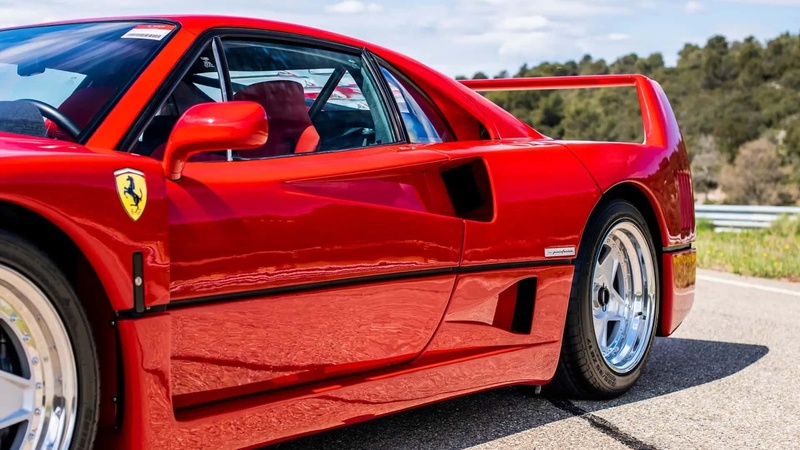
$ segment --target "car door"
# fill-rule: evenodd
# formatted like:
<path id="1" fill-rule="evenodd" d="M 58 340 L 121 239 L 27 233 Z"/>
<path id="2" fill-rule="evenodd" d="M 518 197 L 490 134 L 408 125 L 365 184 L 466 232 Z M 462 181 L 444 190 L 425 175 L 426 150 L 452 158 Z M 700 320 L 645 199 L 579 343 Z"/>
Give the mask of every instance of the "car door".
<path id="1" fill-rule="evenodd" d="M 422 352 L 442 318 L 454 284 L 453 270 L 459 263 L 463 238 L 463 222 L 454 216 L 438 169 L 449 160 L 440 152 L 411 149 L 397 119 L 384 103 L 389 96 L 374 79 L 368 62 L 357 51 L 331 50 L 321 46 L 230 37 L 208 44 L 162 109 L 176 115 L 196 101 L 256 101 L 266 108 L 270 133 L 265 147 L 245 152 L 232 151 L 187 163 L 181 181 L 167 183 L 170 206 L 171 301 L 169 310 L 173 325 L 171 378 L 173 399 L 178 407 L 303 383 L 409 361 Z M 157 158 L 159 146 L 142 137 L 149 144 Z M 341 97 L 331 94 L 344 85 Z"/>

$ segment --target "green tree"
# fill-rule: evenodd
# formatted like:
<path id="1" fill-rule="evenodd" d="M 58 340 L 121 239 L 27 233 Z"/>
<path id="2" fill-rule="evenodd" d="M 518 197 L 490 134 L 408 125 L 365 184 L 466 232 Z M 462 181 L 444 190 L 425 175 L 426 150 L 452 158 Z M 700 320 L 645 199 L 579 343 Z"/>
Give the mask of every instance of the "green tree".
<path id="1" fill-rule="evenodd" d="M 717 35 L 708 40 L 706 46 L 702 51 L 702 69 L 703 77 L 702 82 L 704 86 L 711 89 L 721 87 L 730 81 L 736 79 L 738 72 L 734 61 L 730 54 L 727 40 L 722 36 Z"/>

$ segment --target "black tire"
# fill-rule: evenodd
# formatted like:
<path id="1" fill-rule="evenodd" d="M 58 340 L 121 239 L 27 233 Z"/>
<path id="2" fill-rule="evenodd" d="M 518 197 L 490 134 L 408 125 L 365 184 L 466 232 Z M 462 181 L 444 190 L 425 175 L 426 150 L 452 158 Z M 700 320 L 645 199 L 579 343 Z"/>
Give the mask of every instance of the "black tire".
<path id="1" fill-rule="evenodd" d="M 98 419 L 99 397 L 99 368 L 96 348 L 88 319 L 71 285 L 56 265 L 46 254 L 24 239 L 5 231 L 0 231 L 0 264 L 9 267 L 27 278 L 43 292 L 57 313 L 67 332 L 72 348 L 77 375 L 77 387 L 78 391 L 77 412 L 70 448 L 74 450 L 91 449 L 95 438 Z"/>
<path id="2" fill-rule="evenodd" d="M 633 204 L 624 200 L 612 200 L 599 208 L 590 220 L 579 248 L 571 291 L 560 359 L 553 381 L 545 388 L 545 392 L 552 395 L 577 399 L 609 399 L 617 397 L 628 391 L 640 377 L 652 347 L 657 327 L 660 302 L 660 281 L 656 248 L 645 219 Z M 654 322 L 647 346 L 640 361 L 625 373 L 619 373 L 611 368 L 600 351 L 594 332 L 592 305 L 594 266 L 603 245 L 603 240 L 614 225 L 627 220 L 636 225 L 645 237 L 654 261 L 655 289 L 655 301 Z"/>

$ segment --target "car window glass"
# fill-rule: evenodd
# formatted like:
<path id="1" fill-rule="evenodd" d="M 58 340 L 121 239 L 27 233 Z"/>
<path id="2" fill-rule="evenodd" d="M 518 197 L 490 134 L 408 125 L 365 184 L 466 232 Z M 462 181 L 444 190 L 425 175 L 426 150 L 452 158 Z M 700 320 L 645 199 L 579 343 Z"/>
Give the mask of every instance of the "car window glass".
<path id="1" fill-rule="evenodd" d="M 223 42 L 224 52 L 229 70 L 233 95 L 232 100 L 244 100 L 256 102 L 264 107 L 269 121 L 269 138 L 262 148 L 236 154 L 240 160 L 360 148 L 396 142 L 385 107 L 381 102 L 373 81 L 360 56 L 303 46 L 238 40 Z"/>
<path id="2" fill-rule="evenodd" d="M 172 23 L 115 22 L 77 23 L 19 28 L 0 31 L 0 105 L 6 110 L 20 100 L 32 103 L 35 111 L 41 111 L 43 107 L 55 109 L 61 119 L 47 118 L 43 135 L 52 138 L 73 141 L 86 138 L 90 129 L 107 113 L 109 107 L 156 54 L 176 28 Z M 29 134 L 40 127 L 19 127 L 16 120 L 4 120 L 0 125 L 0 131 Z M 44 118 L 34 114 L 33 122 Z"/>
<path id="3" fill-rule="evenodd" d="M 409 83 L 405 79 L 382 67 L 381 71 L 387 82 L 398 107 L 412 143 L 436 143 L 452 140 L 448 127 L 435 108 L 416 87 Z"/>
<path id="4" fill-rule="evenodd" d="M 208 44 L 195 60 L 186 73 L 167 97 L 137 141 L 134 152 L 139 154 L 152 156 L 159 159 L 163 157 L 163 152 L 170 133 L 180 116 L 193 106 L 203 103 L 223 101 L 222 89 L 216 60 L 213 52 L 212 45 Z M 226 152 L 213 152 L 215 153 L 195 155 L 191 161 L 204 160 L 215 160 L 226 159 Z"/>

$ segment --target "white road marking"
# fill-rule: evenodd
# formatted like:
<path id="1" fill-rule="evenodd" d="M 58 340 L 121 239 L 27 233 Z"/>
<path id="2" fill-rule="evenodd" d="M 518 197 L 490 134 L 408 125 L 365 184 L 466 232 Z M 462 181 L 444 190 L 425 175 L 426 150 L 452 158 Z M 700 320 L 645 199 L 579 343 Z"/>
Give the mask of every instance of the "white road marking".
<path id="1" fill-rule="evenodd" d="M 763 291 L 793 296 L 800 297 L 800 291 L 796 291 L 778 288 L 739 281 L 698 274 L 697 279 L 741 287 L 761 290 Z"/>

